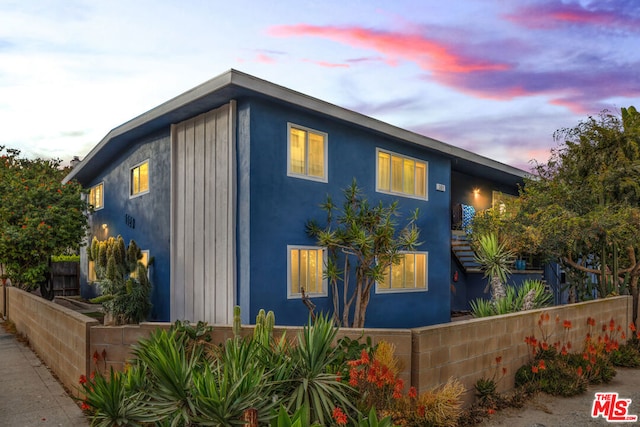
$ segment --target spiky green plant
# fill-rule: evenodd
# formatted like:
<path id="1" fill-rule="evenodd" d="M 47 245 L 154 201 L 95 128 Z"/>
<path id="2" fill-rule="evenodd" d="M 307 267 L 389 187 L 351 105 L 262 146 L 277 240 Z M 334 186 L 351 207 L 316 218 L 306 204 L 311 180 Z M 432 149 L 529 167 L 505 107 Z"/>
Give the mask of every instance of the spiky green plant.
<path id="1" fill-rule="evenodd" d="M 511 273 L 510 267 L 516 255 L 498 240 L 497 234 L 492 233 L 480 235 L 475 243 L 475 261 L 480 264 L 484 273 L 484 277 L 489 278 L 489 282 L 488 286 L 491 290 L 492 299 L 495 300 L 505 296 L 504 284 Z"/>
<path id="2" fill-rule="evenodd" d="M 310 409 L 307 424 L 315 421 L 325 426 L 331 419 L 332 410 L 335 406 L 357 410 L 347 397 L 351 387 L 339 381 L 336 374 L 330 372 L 329 367 L 333 365 L 338 357 L 338 352 L 332 345 L 338 329 L 328 315 L 319 315 L 313 324 L 309 322 L 298 335 L 298 345 L 292 349 L 292 361 L 295 367 L 291 377 L 290 382 L 293 387 L 288 399 L 287 409 L 297 408 L 303 405 L 308 405 Z"/>

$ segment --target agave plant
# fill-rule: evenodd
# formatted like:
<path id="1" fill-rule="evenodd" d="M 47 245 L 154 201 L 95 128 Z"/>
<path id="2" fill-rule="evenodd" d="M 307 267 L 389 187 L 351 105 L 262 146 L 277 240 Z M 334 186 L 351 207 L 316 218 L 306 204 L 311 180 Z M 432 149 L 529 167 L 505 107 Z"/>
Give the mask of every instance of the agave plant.
<path id="1" fill-rule="evenodd" d="M 332 345 L 338 329 L 328 315 L 321 315 L 316 317 L 314 324 L 308 323 L 298 335 L 298 345 L 292 349 L 292 361 L 295 368 L 289 381 L 292 387 L 291 392 L 287 399 L 287 408 L 291 410 L 305 405 L 309 407 L 308 419 L 304 425 L 308 425 L 312 422 L 318 422 L 322 425 L 326 425 L 330 422 L 332 412 L 334 407 L 350 408 L 357 414 L 357 410 L 347 397 L 351 389 L 348 385 L 339 381 L 337 375 L 331 372 L 330 368 L 339 356 L 337 350 Z"/>
<path id="2" fill-rule="evenodd" d="M 165 415 L 165 420 L 172 425 L 187 425 L 191 423 L 196 413 L 195 406 L 195 398 L 193 394 L 193 373 L 202 370 L 202 349 L 198 347 L 194 348 L 190 355 L 186 354 L 185 349 L 181 342 L 176 336 L 176 331 L 159 330 L 150 335 L 149 339 L 140 340 L 139 344 L 134 348 L 133 353 L 145 368 L 151 382 L 151 387 L 146 393 L 151 403 L 151 411 Z"/>
<path id="3" fill-rule="evenodd" d="M 505 291 L 504 284 L 511 273 L 510 266 L 515 258 L 515 254 L 499 241 L 498 237 L 493 233 L 480 235 L 477 241 L 475 255 L 475 261 L 480 264 L 484 272 L 484 276 L 490 279 L 488 286 L 491 290 L 492 300 L 495 301 L 505 296 Z"/>
<path id="4" fill-rule="evenodd" d="M 92 426 L 102 427 L 123 426 L 140 426 L 158 421 L 163 417 L 149 412 L 149 404 L 143 392 L 139 391 L 132 392 L 131 381 L 131 375 L 127 373 L 115 372 L 112 367 L 108 378 L 99 373 L 89 380 L 82 378 L 81 383 L 85 397 L 83 401 L 83 408 L 93 413 Z"/>

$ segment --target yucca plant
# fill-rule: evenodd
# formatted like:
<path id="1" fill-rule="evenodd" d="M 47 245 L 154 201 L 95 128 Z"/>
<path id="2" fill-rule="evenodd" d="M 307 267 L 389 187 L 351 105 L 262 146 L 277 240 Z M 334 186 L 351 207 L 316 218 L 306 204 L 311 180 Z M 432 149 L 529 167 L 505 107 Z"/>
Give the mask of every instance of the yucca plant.
<path id="1" fill-rule="evenodd" d="M 548 292 L 543 281 L 528 279 L 522 282 L 521 286 L 517 289 L 517 293 L 514 304 L 517 311 L 539 308 L 551 305 L 553 298 L 552 294 Z"/>
<path id="2" fill-rule="evenodd" d="M 281 404 L 279 412 L 273 416 L 270 426 L 273 427 L 305 427 L 309 425 L 307 423 L 309 408 L 306 404 L 298 408 L 293 415 L 289 416 L 289 415 L 285 407 Z M 315 423 L 309 426 L 311 427 L 320 427 L 320 424 Z"/>
<path id="3" fill-rule="evenodd" d="M 498 240 L 497 234 L 492 233 L 480 235 L 477 240 L 475 250 L 475 261 L 480 264 L 484 272 L 484 276 L 490 279 L 487 287 L 491 289 L 492 300 L 496 300 L 505 296 L 504 284 L 511 273 L 510 267 L 516 255 Z"/>
<path id="4" fill-rule="evenodd" d="M 164 414 L 170 414 L 166 418 L 169 423 L 173 425 L 190 424 L 195 414 L 195 399 L 193 395 L 193 373 L 202 369 L 202 348 L 196 347 L 188 357 L 180 340 L 176 339 L 176 331 L 159 330 L 151 334 L 150 339 L 142 339 L 133 351 L 134 356 L 143 364 L 153 386 L 147 392 L 151 405 L 151 410 Z"/>
<path id="5" fill-rule="evenodd" d="M 482 298 L 477 298 L 477 299 L 470 301 L 470 305 L 473 317 L 485 317 L 492 316 L 496 315 L 495 305 L 490 301 Z"/>
<path id="6" fill-rule="evenodd" d="M 81 378 L 81 386 L 85 396 L 82 407 L 92 413 L 92 426 L 101 427 L 124 426 L 140 426 L 157 421 L 161 418 L 149 412 L 149 405 L 142 391 L 131 392 L 130 379 L 126 373 L 116 372 L 111 368 L 108 379 L 98 372 L 92 379 Z"/>
<path id="7" fill-rule="evenodd" d="M 311 325 L 311 320 L 298 335 L 298 345 L 292 349 L 292 361 L 295 368 L 289 381 L 292 387 L 291 393 L 287 400 L 287 408 L 291 410 L 306 405 L 310 408 L 306 425 L 316 421 L 325 426 L 329 423 L 334 406 L 357 410 L 347 397 L 351 389 L 348 385 L 339 381 L 337 375 L 328 368 L 333 365 L 338 357 L 338 352 L 332 345 L 338 329 L 327 315 L 316 316 L 315 322 Z"/>

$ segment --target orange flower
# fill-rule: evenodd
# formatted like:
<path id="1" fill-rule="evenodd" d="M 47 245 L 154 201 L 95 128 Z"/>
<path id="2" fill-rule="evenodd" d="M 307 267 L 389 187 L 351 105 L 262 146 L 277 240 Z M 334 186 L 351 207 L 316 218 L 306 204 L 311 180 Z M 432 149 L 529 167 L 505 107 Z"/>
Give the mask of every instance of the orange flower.
<path id="1" fill-rule="evenodd" d="M 547 351 L 549 347 L 547 343 L 545 342 L 544 341 L 541 345 L 542 350 L 546 351 L 546 349 Z"/>
<path id="2" fill-rule="evenodd" d="M 410 386 L 408 393 L 408 397 L 411 399 L 415 399 L 417 396 L 417 390 L 413 385 L 411 388 Z"/>
<path id="3" fill-rule="evenodd" d="M 566 329 L 571 329 L 572 325 L 571 321 L 569 320 L 565 320 L 563 323 L 563 327 Z"/>
<path id="4" fill-rule="evenodd" d="M 363 364 L 367 364 L 370 362 L 369 355 L 366 350 L 363 349 L 361 353 L 361 357 L 360 359 L 362 363 Z"/>
<path id="5" fill-rule="evenodd" d="M 81 385 L 87 383 L 87 379 L 85 375 L 83 374 L 84 375 L 80 375 L 79 381 L 79 385 L 80 383 Z"/>
<path id="6" fill-rule="evenodd" d="M 495 409 L 491 408 L 490 407 L 487 411 L 488 414 L 491 415 L 495 414 L 496 410 L 495 412 Z"/>
<path id="7" fill-rule="evenodd" d="M 579 366 L 576 371 L 576 372 L 578 376 L 582 376 L 583 374 L 583 370 L 581 366 Z"/>
<path id="8" fill-rule="evenodd" d="M 532 365 L 532 369 L 531 367 L 533 373 L 535 374 L 538 373 L 538 367 L 534 365 L 533 367 Z"/>
<path id="9" fill-rule="evenodd" d="M 636 327 L 634 323 L 630 321 L 629 328 L 632 332 L 635 332 L 636 331 Z"/>
<path id="10" fill-rule="evenodd" d="M 568 352 L 565 346 L 563 346 L 561 350 L 561 354 L 564 356 L 565 356 L 569 353 Z"/>
<path id="11" fill-rule="evenodd" d="M 419 405 L 417 409 L 417 412 L 420 417 L 424 417 L 426 413 L 426 407 L 423 405 Z"/>
<path id="12" fill-rule="evenodd" d="M 545 370 L 546 368 L 545 362 L 544 359 L 540 359 L 542 360 L 539 360 L 539 362 L 538 366 L 539 370 Z"/>
<path id="13" fill-rule="evenodd" d="M 348 419 L 345 413 L 340 408 L 336 406 L 333 410 L 332 416 L 338 425 L 346 425 L 348 420 Z"/>
<path id="14" fill-rule="evenodd" d="M 545 321 L 549 321 L 550 316 L 548 315 L 550 314 L 546 313 L 544 315 L 544 319 Z"/>
<path id="15" fill-rule="evenodd" d="M 90 406 L 85 402 L 87 401 L 83 401 L 81 404 L 81 409 L 85 411 L 89 410 L 90 408 Z"/>
<path id="16" fill-rule="evenodd" d="M 596 323 L 594 318 L 588 317 L 587 322 L 588 325 L 591 326 L 595 326 L 595 322 Z"/>

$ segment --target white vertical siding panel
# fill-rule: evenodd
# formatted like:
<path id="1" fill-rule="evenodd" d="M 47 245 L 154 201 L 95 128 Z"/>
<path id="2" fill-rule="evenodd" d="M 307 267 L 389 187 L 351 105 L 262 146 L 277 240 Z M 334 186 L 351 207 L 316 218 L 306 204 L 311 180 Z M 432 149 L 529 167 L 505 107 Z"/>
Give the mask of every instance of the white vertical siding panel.
<path id="1" fill-rule="evenodd" d="M 226 126 L 228 118 L 228 111 L 221 111 L 216 118 L 216 151 L 215 155 L 216 167 L 216 184 L 217 182 L 215 208 L 216 206 L 215 220 L 216 240 L 215 245 L 218 256 L 217 260 L 216 279 L 216 289 L 215 320 L 218 324 L 226 322 L 226 307 L 228 303 L 228 296 L 226 293 L 226 283 L 229 279 L 228 263 L 229 251 L 229 232 L 228 203 L 229 182 L 228 163 L 228 152 L 229 148 L 228 137 L 228 127 Z M 225 256 L 221 256 L 223 252 Z"/>
<path id="2" fill-rule="evenodd" d="M 191 321 L 197 321 L 198 319 L 193 318 L 194 296 L 194 209 L 195 172 L 194 169 L 195 145 L 195 134 L 193 124 L 192 119 L 185 128 L 185 150 L 186 156 L 185 169 L 183 173 L 185 177 L 185 210 L 184 214 L 185 232 L 184 236 L 185 246 L 185 308 L 186 318 Z"/>
<path id="3" fill-rule="evenodd" d="M 183 172 L 185 169 L 185 152 L 184 154 L 185 141 L 184 126 L 174 126 L 173 132 L 172 155 L 173 186 L 172 191 L 172 234 L 171 245 L 172 249 L 171 260 L 171 320 L 183 319 L 185 315 L 184 288 L 185 275 L 184 245 L 184 237 L 185 185 Z"/>
<path id="4" fill-rule="evenodd" d="M 204 233 L 205 226 L 204 222 L 205 214 L 205 154 L 205 125 L 204 116 L 201 115 L 196 118 L 194 124 L 194 225 L 194 232 L 193 236 L 194 246 L 193 263 L 194 267 L 193 286 L 194 297 L 193 304 L 193 315 L 192 320 L 196 321 L 205 318 L 204 305 L 205 292 L 207 287 L 204 278 L 204 271 L 206 267 L 205 260 Z"/>
<path id="5" fill-rule="evenodd" d="M 227 145 L 229 148 L 226 161 L 228 166 L 228 172 L 227 216 L 228 220 L 227 227 L 228 232 L 227 265 L 227 280 L 221 284 L 226 290 L 226 323 L 231 324 L 233 320 L 233 307 L 236 303 L 237 274 L 236 251 L 236 211 L 237 207 L 236 168 L 236 101 L 232 100 L 229 105 L 226 127 L 227 129 Z"/>
<path id="6" fill-rule="evenodd" d="M 210 323 L 227 323 L 232 321 L 232 310 L 235 299 L 236 274 L 235 267 L 235 115 L 235 102 L 174 126 L 172 134 L 172 174 L 172 234 L 171 301 L 172 319 L 204 320 Z"/>
<path id="7" fill-rule="evenodd" d="M 205 195 L 206 201 L 205 224 L 205 248 L 206 252 L 205 267 L 205 318 L 212 322 L 215 318 L 215 302 L 216 298 L 215 285 L 215 278 L 217 263 L 217 259 L 215 247 L 216 234 L 215 233 L 215 216 L 216 178 L 215 156 L 216 134 L 216 112 L 208 112 L 205 117 L 205 138 L 206 160 L 205 168 L 206 172 L 205 179 Z"/>

